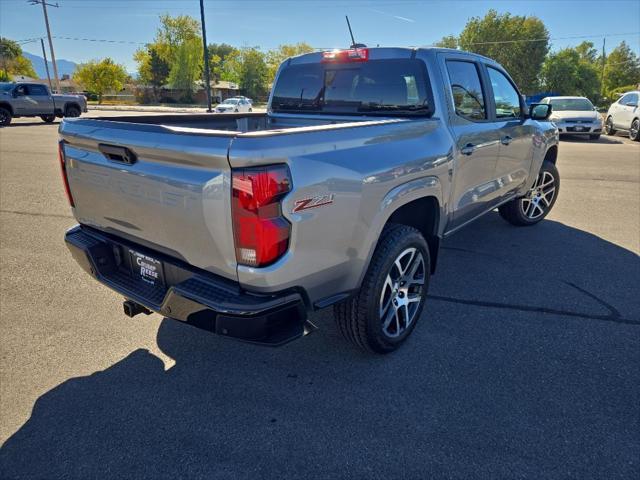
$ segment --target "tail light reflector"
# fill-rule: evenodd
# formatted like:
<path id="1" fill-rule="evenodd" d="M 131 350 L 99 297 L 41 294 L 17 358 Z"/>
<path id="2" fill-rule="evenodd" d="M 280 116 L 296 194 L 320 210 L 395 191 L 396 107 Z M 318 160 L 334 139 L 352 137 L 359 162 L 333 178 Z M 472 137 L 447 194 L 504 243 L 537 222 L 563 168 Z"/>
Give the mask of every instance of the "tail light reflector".
<path id="1" fill-rule="evenodd" d="M 257 267 L 261 267 L 271 264 L 281 257 L 288 249 L 291 225 L 282 214 L 280 201 L 291 189 L 291 181 L 288 166 L 282 165 L 265 167 L 237 169 L 232 170 L 232 214 L 236 257 L 239 264 Z"/>
<path id="2" fill-rule="evenodd" d="M 74 201 L 71 193 L 68 178 L 66 167 L 66 161 L 64 149 L 64 141 L 60 141 L 58 145 L 58 154 L 61 171 L 64 186 L 67 198 L 71 207 L 75 207 Z"/>

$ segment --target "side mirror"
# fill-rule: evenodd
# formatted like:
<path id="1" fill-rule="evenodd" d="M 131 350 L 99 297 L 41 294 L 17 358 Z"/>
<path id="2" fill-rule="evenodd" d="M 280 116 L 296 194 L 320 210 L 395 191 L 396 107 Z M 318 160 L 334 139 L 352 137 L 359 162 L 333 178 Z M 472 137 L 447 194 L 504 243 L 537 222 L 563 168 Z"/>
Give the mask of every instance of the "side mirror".
<path id="1" fill-rule="evenodd" d="M 18 93 L 17 89 L 14 89 L 12 92 L 12 96 L 13 98 L 17 98 L 18 97 Z"/>
<path id="2" fill-rule="evenodd" d="M 529 109 L 529 117 L 534 120 L 547 120 L 552 112 L 552 108 L 551 104 L 532 104 Z"/>

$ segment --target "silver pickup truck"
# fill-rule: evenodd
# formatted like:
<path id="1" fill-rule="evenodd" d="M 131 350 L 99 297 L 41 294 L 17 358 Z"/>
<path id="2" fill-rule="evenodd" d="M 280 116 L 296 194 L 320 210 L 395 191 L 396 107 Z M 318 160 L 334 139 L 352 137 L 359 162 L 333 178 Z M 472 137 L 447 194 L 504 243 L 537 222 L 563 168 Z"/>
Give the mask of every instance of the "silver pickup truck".
<path id="1" fill-rule="evenodd" d="M 52 94 L 47 86 L 39 83 L 23 82 L 16 83 L 0 82 L 0 126 L 5 126 L 11 123 L 12 118 L 19 117 L 40 117 L 45 123 L 52 123 L 56 117 L 78 117 L 83 112 L 87 112 L 87 99 L 82 95 L 74 95 Z"/>
<path id="2" fill-rule="evenodd" d="M 307 312 L 331 306 L 343 336 L 365 350 L 383 353 L 396 349 L 414 331 L 427 297 L 427 287 L 436 265 L 440 241 L 483 214 L 497 208 L 503 218 L 514 225 L 529 226 L 541 221 L 553 207 L 559 190 L 557 129 L 548 120 L 550 105 L 534 105 L 527 109 L 515 84 L 501 66 L 488 58 L 447 49 L 356 48 L 312 53 L 285 60 L 278 72 L 266 113 L 154 116 L 63 120 L 60 129 L 60 160 L 67 195 L 79 225 L 66 232 L 66 242 L 74 258 L 92 277 L 125 296 L 124 311 L 129 316 L 152 311 L 228 336 L 275 346 L 305 334 Z"/>

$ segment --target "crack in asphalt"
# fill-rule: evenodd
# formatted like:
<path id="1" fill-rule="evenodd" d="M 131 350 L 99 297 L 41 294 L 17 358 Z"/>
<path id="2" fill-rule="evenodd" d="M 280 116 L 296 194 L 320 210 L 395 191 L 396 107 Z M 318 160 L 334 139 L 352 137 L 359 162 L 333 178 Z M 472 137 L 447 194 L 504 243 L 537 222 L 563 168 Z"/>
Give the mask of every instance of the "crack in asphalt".
<path id="1" fill-rule="evenodd" d="M 594 314 L 582 313 L 566 310 L 542 307 L 494 302 L 463 299 L 451 297 L 435 295 L 428 295 L 429 299 L 451 303 L 489 308 L 504 309 L 509 310 L 549 314 L 594 320 L 604 321 L 629 325 L 640 326 L 640 320 L 635 320 L 623 318 L 615 308 L 605 307 L 610 310 L 608 314 Z M 608 305 L 597 298 L 588 292 L 576 287 L 579 290 L 605 306 Z"/>
<path id="2" fill-rule="evenodd" d="M 0 209 L 0 213 L 6 213 L 19 215 L 23 215 L 41 217 L 64 218 L 74 219 L 74 217 L 70 215 L 53 214 L 33 212 L 17 211 L 12 210 Z"/>

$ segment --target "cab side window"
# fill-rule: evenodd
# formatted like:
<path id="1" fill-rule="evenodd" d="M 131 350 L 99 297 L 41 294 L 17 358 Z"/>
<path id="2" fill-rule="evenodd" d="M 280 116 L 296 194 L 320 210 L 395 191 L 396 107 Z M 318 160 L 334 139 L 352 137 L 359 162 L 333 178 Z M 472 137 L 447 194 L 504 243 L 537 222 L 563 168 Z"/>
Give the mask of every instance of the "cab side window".
<path id="1" fill-rule="evenodd" d="M 495 105 L 495 115 L 497 119 L 507 119 L 520 118 L 521 114 L 520 96 L 518 92 L 512 84 L 504 74 L 495 68 L 488 67 L 489 76 L 492 86 Z"/>
<path id="2" fill-rule="evenodd" d="M 638 94 L 632 93 L 625 95 L 626 100 L 625 100 L 624 104 L 626 105 L 630 103 L 636 106 L 638 106 Z"/>
<path id="3" fill-rule="evenodd" d="M 15 89 L 15 93 L 19 96 L 24 96 L 28 94 L 27 91 L 26 86 L 24 85 L 18 85 Z"/>
<path id="4" fill-rule="evenodd" d="M 479 73 L 478 69 L 475 63 L 466 61 L 448 60 L 446 62 L 454 103 L 456 114 L 464 118 L 471 120 L 484 120 L 487 118 L 486 113 L 486 105 Z"/>
<path id="5" fill-rule="evenodd" d="M 40 85 L 29 85 L 28 88 L 28 94 L 32 96 L 46 96 L 48 95 L 47 91 L 45 87 Z"/>

